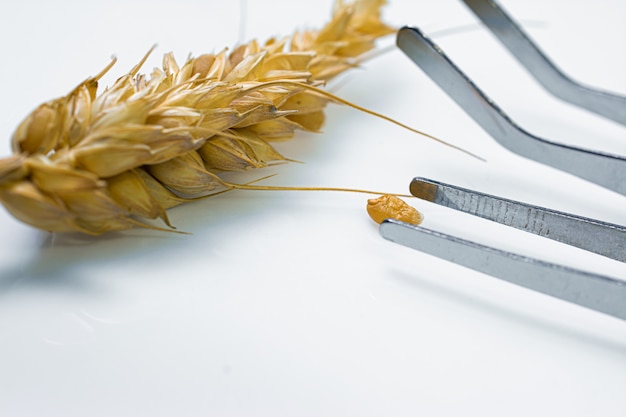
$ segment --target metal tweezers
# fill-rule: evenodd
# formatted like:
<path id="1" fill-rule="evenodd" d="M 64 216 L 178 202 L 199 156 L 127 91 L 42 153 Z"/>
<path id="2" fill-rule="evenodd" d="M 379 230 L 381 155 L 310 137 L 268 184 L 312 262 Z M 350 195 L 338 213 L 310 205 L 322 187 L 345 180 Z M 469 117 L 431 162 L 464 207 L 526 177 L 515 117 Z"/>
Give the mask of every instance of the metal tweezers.
<path id="1" fill-rule="evenodd" d="M 534 136 L 518 126 L 464 74 L 436 45 L 417 28 L 405 27 L 398 32 L 397 45 L 486 131 L 504 147 L 522 156 L 567 172 L 622 194 L 626 196 L 626 157 L 561 144 Z M 422 227 L 388 219 L 380 225 L 380 234 L 386 239 L 459 264 L 515 284 L 626 320 L 626 281 L 555 264 L 490 247 Z M 415 178 L 410 185 L 410 191 L 416 197 L 587 250 L 626 263 L 626 227 L 510 200 L 423 178 Z M 583 86 L 564 75 L 539 49 L 497 3 L 491 0 L 463 0 L 466 4 L 544 87 L 558 97 L 622 124 L 626 124 L 626 97 Z"/>

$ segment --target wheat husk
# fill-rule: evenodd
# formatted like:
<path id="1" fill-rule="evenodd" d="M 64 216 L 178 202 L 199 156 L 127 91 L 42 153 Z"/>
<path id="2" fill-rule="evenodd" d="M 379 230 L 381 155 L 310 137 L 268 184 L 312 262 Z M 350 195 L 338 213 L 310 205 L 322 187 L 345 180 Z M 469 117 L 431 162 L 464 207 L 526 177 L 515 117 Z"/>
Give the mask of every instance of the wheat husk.
<path id="1" fill-rule="evenodd" d="M 52 232 L 80 232 L 93 235 L 139 227 L 158 229 L 150 220 L 160 219 L 171 228 L 166 210 L 204 195 L 235 188 L 220 177 L 225 172 L 257 169 L 289 160 L 272 147 L 272 141 L 291 139 L 298 130 L 318 132 L 324 121 L 324 110 L 333 97 L 320 89 L 326 81 L 357 65 L 362 54 L 374 48 L 376 39 L 395 31 L 380 20 L 384 0 L 357 0 L 350 3 L 337 0 L 330 22 L 319 31 L 302 31 L 283 39 L 271 39 L 263 44 L 253 41 L 231 50 L 189 58 L 182 66 L 178 64 L 171 53 L 165 54 L 162 66 L 147 76 L 139 73 L 147 55 L 131 70 L 103 92 L 98 93 L 98 81 L 113 65 L 113 61 L 101 73 L 81 83 L 67 95 L 41 104 L 18 126 L 12 138 L 13 155 L 0 161 L 0 201 L 14 217 L 37 228 Z"/>

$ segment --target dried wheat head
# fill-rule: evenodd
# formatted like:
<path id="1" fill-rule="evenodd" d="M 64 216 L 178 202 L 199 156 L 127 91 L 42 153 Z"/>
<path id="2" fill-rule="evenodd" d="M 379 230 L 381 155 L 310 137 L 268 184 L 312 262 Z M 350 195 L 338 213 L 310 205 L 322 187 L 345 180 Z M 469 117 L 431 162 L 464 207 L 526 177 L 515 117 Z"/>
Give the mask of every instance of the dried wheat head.
<path id="1" fill-rule="evenodd" d="M 228 51 L 194 57 L 179 67 L 172 54 L 164 55 L 162 68 L 156 69 L 148 76 L 138 73 L 145 59 L 103 92 L 98 92 L 98 81 L 114 62 L 97 75 L 84 81 L 67 95 L 39 105 L 17 128 L 12 139 L 13 155 L 0 161 L 0 201 L 14 217 L 35 227 L 52 232 L 78 231 L 93 235 L 137 227 L 157 228 L 144 220 L 160 218 L 170 227 L 166 209 L 229 187 L 219 176 L 226 171 L 241 171 L 265 167 L 268 163 L 287 160 L 271 146 L 272 141 L 291 138 L 296 130 L 318 131 L 324 122 L 324 110 L 331 97 L 318 91 L 324 82 L 355 65 L 355 59 L 373 48 L 376 39 L 394 30 L 380 21 L 380 12 L 385 0 L 357 0 L 351 3 L 336 2 L 331 21 L 319 31 L 304 31 L 282 39 L 272 39 L 261 45 L 256 40 Z"/>

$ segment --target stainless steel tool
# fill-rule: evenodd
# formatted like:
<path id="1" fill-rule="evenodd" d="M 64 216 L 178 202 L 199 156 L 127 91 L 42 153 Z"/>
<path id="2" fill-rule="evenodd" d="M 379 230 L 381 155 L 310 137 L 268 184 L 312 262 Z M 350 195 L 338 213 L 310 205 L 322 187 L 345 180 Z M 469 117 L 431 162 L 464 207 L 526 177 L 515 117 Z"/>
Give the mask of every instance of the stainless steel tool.
<path id="1" fill-rule="evenodd" d="M 605 256 L 626 263 L 626 227 L 525 203 L 503 198 L 424 178 L 415 178 L 410 185 L 411 194 L 421 199 L 496 222 Z"/>
<path id="2" fill-rule="evenodd" d="M 523 256 L 466 240 L 422 227 L 392 220 L 385 220 L 380 227 L 380 233 L 385 239 L 456 263 L 512 283 L 626 320 L 626 281 L 599 274 L 595 274 Z M 591 251 L 624 262 L 626 258 L 626 227 L 594 220 L 498 197 L 422 178 L 417 178 L 412 181 L 410 188 L 412 194 L 419 198 L 441 205 Z"/>
<path id="3" fill-rule="evenodd" d="M 413 27 L 404 27 L 397 34 L 397 45 L 486 131 L 503 146 L 520 155 L 570 173 L 622 194 L 626 196 L 626 157 L 565 145 L 532 135 L 517 125 L 448 58 L 441 49 L 418 29 Z M 511 253 L 418 226 L 411 225 L 393 220 L 385 220 L 380 227 L 380 234 L 386 239 L 439 257 L 516 284 L 626 320 L 626 281 L 620 279 L 587 272 Z M 626 263 L 626 227 L 590 219 L 421 178 L 415 178 L 410 187 L 412 195 L 426 200 L 578 247 L 621 261 Z M 522 31 L 506 13 L 493 0 L 463 0 L 545 87 L 555 95 L 620 123 L 626 123 L 626 98 L 582 86 L 565 76 Z"/>
<path id="4" fill-rule="evenodd" d="M 572 174 L 620 193 L 626 196 L 626 157 L 562 144 L 532 135 L 517 125 L 450 60 L 438 46 L 417 28 L 411 27 L 403 27 L 397 34 L 397 45 L 411 59 L 454 100 L 486 131 L 503 146 L 517 154 Z"/>
<path id="5" fill-rule="evenodd" d="M 626 125 L 626 97 L 610 92 L 583 85 L 564 74 L 540 49 L 511 17 L 494 0 L 463 0 L 464 2 L 496 37 L 546 90 L 563 100 L 620 123 Z"/>

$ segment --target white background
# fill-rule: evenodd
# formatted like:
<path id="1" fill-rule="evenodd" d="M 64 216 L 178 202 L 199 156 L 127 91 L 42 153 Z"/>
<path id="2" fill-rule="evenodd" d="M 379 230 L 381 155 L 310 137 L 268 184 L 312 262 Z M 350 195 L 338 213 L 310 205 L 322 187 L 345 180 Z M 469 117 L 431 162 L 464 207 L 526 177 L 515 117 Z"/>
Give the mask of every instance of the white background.
<path id="1" fill-rule="evenodd" d="M 189 236 L 135 230 L 96 238 L 44 233 L 19 223 L 0 209 L 0 415 L 5 416 L 502 416 L 626 416 L 626 322 L 519 288 L 383 240 L 365 212 L 366 195 L 284 192 L 234 192 L 171 210 L 169 219 Z M 411 177 L 422 176 L 626 225 L 625 197 L 511 154 L 495 143 L 398 50 L 380 56 L 329 87 L 340 96 L 409 124 L 486 157 L 483 163 L 349 108 L 331 105 L 323 134 L 301 134 L 279 148 L 288 156 L 306 163 L 279 166 L 252 176 L 279 173 L 265 184 L 304 186 L 342 186 L 406 193 Z M 119 61 L 103 86 L 130 69 L 153 43 L 160 45 L 144 70 L 159 64 L 162 53 L 173 50 L 181 63 L 191 53 L 216 52 L 241 40 L 287 34 L 296 28 L 319 27 L 328 17 L 332 1 L 249 0 L 240 2 L 115 0 L 106 2 L 26 0 L 0 4 L 0 155 L 10 154 L 9 138 L 20 120 L 39 103 L 64 94 L 117 56 Z M 548 97 L 458 0 L 395 0 L 384 11 L 388 23 L 416 25 L 425 30 L 470 77 L 515 120 L 531 132 L 555 140 L 626 154 L 626 129 Z M 626 94 L 626 3 L 620 0 L 576 1 L 502 0 L 502 5 L 516 17 L 550 57 L 574 79 Z M 425 226 L 535 257 L 626 279 L 626 265 L 419 201 L 409 201 L 425 214 Z M 436 30 L 466 28 L 453 34 L 435 37 Z"/>

